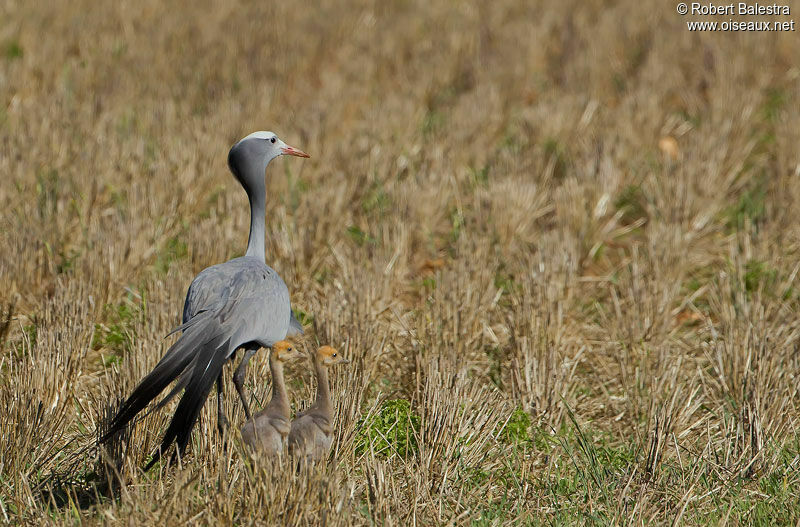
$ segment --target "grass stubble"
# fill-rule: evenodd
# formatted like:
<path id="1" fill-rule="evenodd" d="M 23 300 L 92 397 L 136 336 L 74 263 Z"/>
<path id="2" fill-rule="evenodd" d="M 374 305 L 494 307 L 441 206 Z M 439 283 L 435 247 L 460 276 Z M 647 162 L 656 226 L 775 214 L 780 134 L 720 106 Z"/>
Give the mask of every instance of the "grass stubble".
<path id="1" fill-rule="evenodd" d="M 689 33 L 671 5 L 621 2 L 321 2 L 300 10 L 287 3 L 78 2 L 0 2 L 0 305 L 0 521 L 24 524 L 238 524 L 325 525 L 795 524 L 799 520 L 798 289 L 798 67 L 796 34 Z M 246 132 L 269 128 L 314 156 L 303 163 L 275 162 L 268 171 L 268 261 L 285 279 L 308 332 L 303 347 L 330 342 L 355 361 L 332 375 L 338 430 L 329 462 L 296 473 L 290 467 L 247 458 L 236 440 L 224 451 L 210 406 L 205 409 L 181 467 L 144 474 L 139 469 L 166 426 L 169 411 L 148 416 L 116 448 L 117 465 L 103 468 L 87 450 L 104 419 L 165 351 L 191 277 L 203 268 L 242 253 L 248 220 L 245 196 L 224 167 L 227 148 Z M 247 384 L 260 408 L 269 394 L 268 363 L 261 354 L 253 360 Z M 296 410 L 312 399 L 314 379 L 300 366 L 286 375 Z M 236 427 L 244 418 L 231 389 L 225 407 Z M 96 496 L 112 471 L 126 482 Z"/>

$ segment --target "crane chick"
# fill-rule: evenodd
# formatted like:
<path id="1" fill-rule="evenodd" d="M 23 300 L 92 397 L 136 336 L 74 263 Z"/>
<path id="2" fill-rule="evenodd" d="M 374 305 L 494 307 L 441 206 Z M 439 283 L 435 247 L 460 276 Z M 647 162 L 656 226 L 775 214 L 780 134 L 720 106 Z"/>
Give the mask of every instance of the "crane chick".
<path id="1" fill-rule="evenodd" d="M 266 407 L 247 421 L 241 429 L 242 438 L 245 445 L 254 451 L 259 451 L 271 456 L 281 456 L 285 449 L 291 426 L 290 407 L 284 381 L 284 364 L 297 360 L 303 356 L 290 342 L 283 340 L 274 344 L 269 358 L 269 362 L 272 378 L 272 396 Z"/>
<path id="2" fill-rule="evenodd" d="M 290 455 L 301 459 L 314 461 L 324 459 L 328 454 L 332 441 L 332 404 L 328 376 L 328 367 L 336 365 L 350 363 L 337 350 L 329 346 L 322 346 L 311 356 L 317 380 L 317 387 L 316 400 L 310 408 L 298 414 L 291 424 L 288 442 L 289 451 Z"/>

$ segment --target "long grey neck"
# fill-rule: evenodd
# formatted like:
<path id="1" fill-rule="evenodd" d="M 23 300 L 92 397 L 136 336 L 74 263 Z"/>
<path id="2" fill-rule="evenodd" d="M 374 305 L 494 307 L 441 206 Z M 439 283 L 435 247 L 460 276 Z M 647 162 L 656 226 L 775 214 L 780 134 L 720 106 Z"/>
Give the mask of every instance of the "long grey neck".
<path id="1" fill-rule="evenodd" d="M 271 159 L 267 159 L 258 151 L 257 145 L 251 141 L 243 140 L 232 147 L 228 156 L 228 164 L 230 169 L 247 194 L 250 206 L 250 228 L 246 255 L 265 261 L 265 246 L 264 242 L 265 234 L 266 193 L 265 170 Z"/>
<path id="2" fill-rule="evenodd" d="M 315 355 L 313 360 L 317 383 L 316 400 L 313 407 L 330 418 L 331 412 L 331 400 L 329 384 L 327 367 L 323 365 L 319 358 Z"/>
<path id="3" fill-rule="evenodd" d="M 277 360 L 274 360 L 271 353 L 269 361 L 272 377 L 272 395 L 266 410 L 270 416 L 281 417 L 288 420 L 290 416 L 290 409 L 288 397 L 284 382 L 284 376 L 283 363 Z"/>
<path id="4" fill-rule="evenodd" d="M 265 206 L 266 198 L 265 185 L 254 185 L 258 188 L 252 189 L 247 189 L 250 205 L 250 228 L 246 256 L 250 256 L 258 258 L 263 262 L 265 259 Z"/>

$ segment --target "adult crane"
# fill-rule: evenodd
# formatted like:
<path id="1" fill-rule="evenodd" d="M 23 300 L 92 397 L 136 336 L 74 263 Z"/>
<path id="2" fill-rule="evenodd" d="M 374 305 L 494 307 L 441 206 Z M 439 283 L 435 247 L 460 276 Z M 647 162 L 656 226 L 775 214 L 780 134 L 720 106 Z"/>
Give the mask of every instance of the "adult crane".
<path id="1" fill-rule="evenodd" d="M 249 135 L 238 142 L 229 150 L 228 163 L 230 170 L 247 193 L 251 212 L 249 236 L 246 255 L 204 269 L 192 281 L 186 296 L 183 313 L 183 323 L 172 332 L 183 332 L 150 373 L 144 377 L 118 411 L 100 441 L 105 442 L 125 427 L 174 380 L 178 379 L 176 386 L 159 407 L 183 388 L 184 392 L 158 449 L 145 469 L 151 468 L 175 441 L 177 456 L 184 452 L 192 429 L 214 383 L 218 390 L 218 423 L 222 432 L 226 422 L 222 409 L 223 367 L 240 349 L 244 350 L 244 356 L 233 377 L 234 384 L 244 406 L 248 420 L 252 417 L 242 388 L 248 360 L 262 347 L 269 348 L 289 335 L 302 333 L 302 327 L 292 314 L 288 288 L 277 272 L 265 263 L 265 234 L 266 194 L 265 171 L 271 161 L 282 154 L 309 158 L 307 153 L 287 145 L 272 132 L 260 131 Z"/>

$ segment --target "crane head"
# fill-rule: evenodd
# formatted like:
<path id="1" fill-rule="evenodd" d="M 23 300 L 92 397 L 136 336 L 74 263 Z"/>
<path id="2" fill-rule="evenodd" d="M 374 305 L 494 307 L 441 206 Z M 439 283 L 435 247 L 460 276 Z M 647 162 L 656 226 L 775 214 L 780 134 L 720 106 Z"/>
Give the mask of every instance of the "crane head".
<path id="1" fill-rule="evenodd" d="M 250 145 L 253 145 L 253 150 L 265 153 L 268 159 L 272 159 L 281 155 L 290 155 L 300 157 L 309 158 L 310 156 L 304 152 L 283 142 L 275 133 L 268 131 L 258 131 L 248 135 L 237 143 L 237 146 L 246 142 Z"/>
<path id="2" fill-rule="evenodd" d="M 287 362 L 296 360 L 302 357 L 302 355 L 292 343 L 285 340 L 281 340 L 272 345 L 272 352 L 274 359 L 283 362 Z"/>
<path id="3" fill-rule="evenodd" d="M 317 355 L 320 361 L 326 366 L 331 366 L 339 364 L 346 364 L 350 363 L 350 360 L 343 357 L 339 351 L 328 345 L 320 347 L 317 351 Z"/>
<path id="4" fill-rule="evenodd" d="M 270 161 L 282 155 L 288 155 L 307 158 L 311 157 L 304 152 L 283 142 L 275 133 L 268 131 L 259 131 L 250 134 L 233 145 L 228 154 L 228 165 L 235 176 L 246 189 L 250 189 L 255 183 L 249 180 L 258 177 L 263 181 L 264 172 Z"/>

